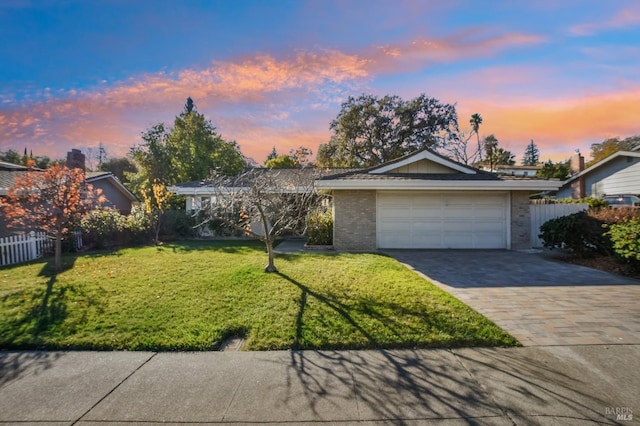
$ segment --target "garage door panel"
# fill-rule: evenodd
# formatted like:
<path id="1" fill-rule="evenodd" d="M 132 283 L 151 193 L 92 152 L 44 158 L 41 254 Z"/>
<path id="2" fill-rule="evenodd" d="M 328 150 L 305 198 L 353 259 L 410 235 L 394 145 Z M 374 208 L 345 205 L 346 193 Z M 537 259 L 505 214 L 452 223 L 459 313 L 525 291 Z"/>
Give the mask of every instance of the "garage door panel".
<path id="1" fill-rule="evenodd" d="M 386 248 L 506 248 L 507 194 L 483 194 L 464 192 L 454 194 L 415 192 L 393 193 L 378 192 L 378 214 L 378 247 Z"/>

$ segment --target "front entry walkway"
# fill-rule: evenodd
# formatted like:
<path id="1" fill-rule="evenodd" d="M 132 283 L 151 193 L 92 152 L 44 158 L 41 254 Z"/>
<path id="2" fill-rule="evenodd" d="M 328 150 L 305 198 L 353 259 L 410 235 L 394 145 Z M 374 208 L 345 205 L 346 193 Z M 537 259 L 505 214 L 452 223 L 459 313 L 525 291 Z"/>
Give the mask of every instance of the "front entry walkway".
<path id="1" fill-rule="evenodd" d="M 640 344 L 640 281 L 611 274 L 597 270 L 547 259 L 539 255 L 512 251 L 442 250 L 385 250 L 384 253 L 395 258 L 484 315 L 518 339 L 524 346 L 604 344 Z"/>

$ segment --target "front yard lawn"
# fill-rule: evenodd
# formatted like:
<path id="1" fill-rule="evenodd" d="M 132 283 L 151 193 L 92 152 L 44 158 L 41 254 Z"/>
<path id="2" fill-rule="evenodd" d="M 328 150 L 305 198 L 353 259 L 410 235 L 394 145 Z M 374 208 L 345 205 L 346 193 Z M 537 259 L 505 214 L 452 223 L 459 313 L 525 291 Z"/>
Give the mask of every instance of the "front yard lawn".
<path id="1" fill-rule="evenodd" d="M 319 349 L 487 346 L 508 346 L 517 344 L 516 340 L 482 316 L 390 258 L 375 254 L 302 254 L 280 255 L 275 261 L 281 273 L 269 274 L 262 272 L 267 257 L 263 245 L 249 242 L 183 242 L 157 247 L 147 247 L 89 254 L 68 255 L 63 259 L 67 270 L 55 275 L 46 261 L 0 269 L 0 348 L 171 350 L 213 350 L 229 335 L 240 334 L 247 336 L 244 350 L 290 349 L 314 348 Z"/>

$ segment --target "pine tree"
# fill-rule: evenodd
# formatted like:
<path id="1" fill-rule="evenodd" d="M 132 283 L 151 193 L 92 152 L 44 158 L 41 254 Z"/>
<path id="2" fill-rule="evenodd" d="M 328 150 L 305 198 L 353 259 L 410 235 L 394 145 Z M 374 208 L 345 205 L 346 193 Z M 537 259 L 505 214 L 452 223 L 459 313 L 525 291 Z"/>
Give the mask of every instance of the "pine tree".
<path id="1" fill-rule="evenodd" d="M 276 150 L 275 146 L 274 146 L 271 152 L 267 157 L 265 161 L 265 163 L 270 160 L 275 159 L 279 156 Z"/>
<path id="2" fill-rule="evenodd" d="M 525 150 L 524 157 L 523 155 L 522 165 L 529 166 L 534 166 L 538 164 L 539 160 L 539 151 L 532 138 L 530 143 Z"/>

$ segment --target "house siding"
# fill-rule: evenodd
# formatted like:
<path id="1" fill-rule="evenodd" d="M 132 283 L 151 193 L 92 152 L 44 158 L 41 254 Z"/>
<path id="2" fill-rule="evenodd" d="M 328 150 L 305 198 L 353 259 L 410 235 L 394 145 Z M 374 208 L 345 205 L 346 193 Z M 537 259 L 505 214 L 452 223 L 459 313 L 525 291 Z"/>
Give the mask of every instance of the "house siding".
<path id="1" fill-rule="evenodd" d="M 337 190 L 333 192 L 334 212 L 334 236 L 333 234 L 334 248 L 338 250 L 367 251 L 376 249 L 376 191 L 359 191 Z"/>
<path id="2" fill-rule="evenodd" d="M 529 191 L 511 191 L 511 250 L 527 249 L 531 248 L 532 244 L 531 237 L 531 219 L 529 195 Z"/>
<path id="3" fill-rule="evenodd" d="M 103 194 L 107 200 L 105 206 L 114 208 L 118 210 L 123 214 L 128 214 L 131 212 L 132 204 L 130 199 L 125 196 L 122 192 L 115 188 L 113 184 L 107 180 L 100 180 L 92 182 L 94 189 L 101 189 Z"/>
<path id="4" fill-rule="evenodd" d="M 583 196 L 592 196 L 599 197 L 606 194 L 633 193 L 634 194 L 640 193 L 640 158 L 621 156 L 612 160 L 606 164 L 586 174 L 570 184 L 564 186 L 557 192 L 557 198 L 579 198 L 571 186 L 582 179 L 584 186 Z"/>
<path id="5" fill-rule="evenodd" d="M 608 194 L 640 194 L 640 159 L 636 158 L 630 158 L 634 161 L 629 161 L 630 166 L 615 173 L 599 182 L 596 182 L 592 188 L 592 195 L 596 196 L 600 196 Z"/>

